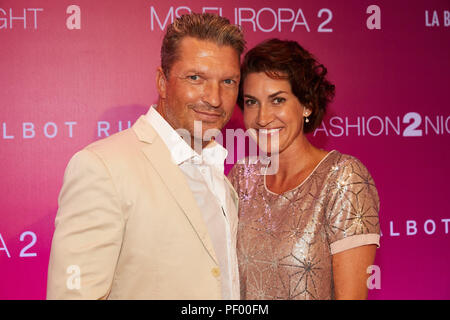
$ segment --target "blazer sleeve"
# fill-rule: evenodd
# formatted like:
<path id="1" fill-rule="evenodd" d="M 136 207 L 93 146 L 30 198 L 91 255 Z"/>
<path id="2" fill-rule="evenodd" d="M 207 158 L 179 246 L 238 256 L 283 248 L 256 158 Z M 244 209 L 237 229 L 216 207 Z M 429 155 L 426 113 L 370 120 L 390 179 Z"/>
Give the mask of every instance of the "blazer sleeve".
<path id="1" fill-rule="evenodd" d="M 68 165 L 65 172 L 63 186 L 58 200 L 59 206 L 55 222 L 55 231 L 53 236 L 48 270 L 47 291 L 47 299 L 103 299 L 108 296 L 113 280 L 124 231 L 125 224 L 122 214 L 119 197 L 112 180 L 110 173 L 101 158 L 92 151 L 84 149 L 73 156 Z"/>

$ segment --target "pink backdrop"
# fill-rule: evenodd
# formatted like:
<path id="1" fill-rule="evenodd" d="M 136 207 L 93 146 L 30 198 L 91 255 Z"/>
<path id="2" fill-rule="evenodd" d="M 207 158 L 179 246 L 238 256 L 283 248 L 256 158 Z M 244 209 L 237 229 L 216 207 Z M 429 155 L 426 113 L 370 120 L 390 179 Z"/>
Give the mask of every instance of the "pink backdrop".
<path id="1" fill-rule="evenodd" d="M 381 200 L 380 220 L 382 237 L 375 264 L 380 267 L 381 288 L 368 291 L 370 299 L 450 299 L 450 255 L 449 146 L 450 122 L 448 98 L 450 62 L 450 5 L 448 0 L 416 1 L 358 0 L 336 1 L 211 1 L 132 1 L 0 0 L 0 263 L 0 299 L 45 299 L 48 260 L 58 196 L 66 163 L 75 152 L 91 142 L 129 126 L 157 100 L 154 82 L 155 70 L 159 63 L 159 50 L 164 28 L 174 17 L 190 10 L 216 12 L 243 26 L 250 47 L 269 36 L 297 40 L 327 66 L 330 77 L 337 87 L 337 94 L 322 127 L 309 137 L 317 146 L 355 155 L 369 168 L 377 185 Z M 242 127 L 242 116 L 237 108 L 228 128 Z"/>

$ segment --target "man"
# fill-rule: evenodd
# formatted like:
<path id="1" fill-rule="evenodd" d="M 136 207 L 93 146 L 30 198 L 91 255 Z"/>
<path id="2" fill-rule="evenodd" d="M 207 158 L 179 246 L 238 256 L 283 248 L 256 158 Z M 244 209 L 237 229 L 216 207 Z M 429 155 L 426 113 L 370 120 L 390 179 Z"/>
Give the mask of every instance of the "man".
<path id="1" fill-rule="evenodd" d="M 166 31 L 161 51 L 161 65 L 157 72 L 156 83 L 159 94 L 158 104 L 154 106 L 129 129 L 89 145 L 73 157 L 67 167 L 61 192 L 49 264 L 47 298 L 52 299 L 239 299 L 239 285 L 236 254 L 237 208 L 237 195 L 222 172 L 227 151 L 210 137 L 210 133 L 221 129 L 230 118 L 236 102 L 240 77 L 239 58 L 245 46 L 242 31 L 224 18 L 208 14 L 191 14 L 180 17 Z"/>

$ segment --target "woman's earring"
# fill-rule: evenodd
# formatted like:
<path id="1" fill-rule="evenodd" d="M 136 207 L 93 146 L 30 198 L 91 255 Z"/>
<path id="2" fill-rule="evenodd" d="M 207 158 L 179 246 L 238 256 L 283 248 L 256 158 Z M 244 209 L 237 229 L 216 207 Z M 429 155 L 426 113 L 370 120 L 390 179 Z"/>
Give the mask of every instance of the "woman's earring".
<path id="1" fill-rule="evenodd" d="M 309 121 L 308 117 L 305 117 L 305 122 L 308 123 L 309 123 Z"/>

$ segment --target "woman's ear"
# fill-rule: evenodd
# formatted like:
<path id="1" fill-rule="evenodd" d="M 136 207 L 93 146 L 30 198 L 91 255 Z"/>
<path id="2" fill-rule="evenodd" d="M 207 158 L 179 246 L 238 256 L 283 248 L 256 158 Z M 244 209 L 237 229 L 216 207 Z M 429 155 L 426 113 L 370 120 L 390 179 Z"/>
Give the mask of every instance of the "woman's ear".
<path id="1" fill-rule="evenodd" d="M 306 117 L 310 116 L 312 112 L 313 111 L 309 108 L 307 108 L 305 107 L 303 111 L 303 116 Z"/>
<path id="2" fill-rule="evenodd" d="M 165 99 L 166 97 L 166 91 L 167 79 L 162 68 L 160 67 L 158 67 L 156 75 L 156 84 L 157 88 L 160 98 Z"/>

